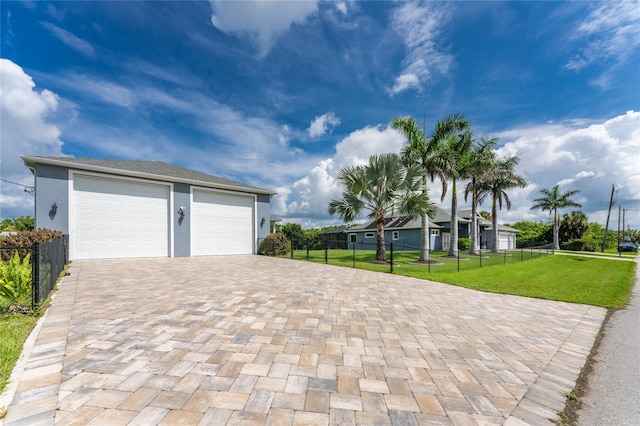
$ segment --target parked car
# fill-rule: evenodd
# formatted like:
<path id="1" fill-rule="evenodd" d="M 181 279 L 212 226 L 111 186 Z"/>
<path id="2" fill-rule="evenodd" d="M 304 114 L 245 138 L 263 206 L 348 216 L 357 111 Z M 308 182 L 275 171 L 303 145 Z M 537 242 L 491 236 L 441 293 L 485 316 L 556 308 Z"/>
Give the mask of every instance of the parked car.
<path id="1" fill-rule="evenodd" d="M 637 245 L 631 242 L 626 242 L 618 244 L 617 252 L 637 252 L 638 248 Z"/>

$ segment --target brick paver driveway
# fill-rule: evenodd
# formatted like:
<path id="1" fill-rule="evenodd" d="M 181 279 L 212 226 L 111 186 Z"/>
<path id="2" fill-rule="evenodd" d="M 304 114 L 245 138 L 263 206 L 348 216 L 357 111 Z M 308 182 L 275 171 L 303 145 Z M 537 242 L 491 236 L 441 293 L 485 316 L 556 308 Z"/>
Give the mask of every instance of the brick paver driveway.
<path id="1" fill-rule="evenodd" d="M 4 423 L 9 424 L 256 424 L 548 424 L 564 406 L 566 391 L 571 391 L 606 312 L 602 308 L 486 293 L 387 274 L 257 256 L 222 257 L 89 261 L 74 262 L 44 320 Z"/>

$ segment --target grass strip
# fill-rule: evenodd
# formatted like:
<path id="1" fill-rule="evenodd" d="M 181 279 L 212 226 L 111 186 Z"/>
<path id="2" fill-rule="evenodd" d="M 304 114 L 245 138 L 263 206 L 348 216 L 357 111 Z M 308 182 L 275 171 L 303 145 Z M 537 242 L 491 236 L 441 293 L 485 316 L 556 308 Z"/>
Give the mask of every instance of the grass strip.
<path id="1" fill-rule="evenodd" d="M 0 393 L 2 393 L 7 386 L 13 368 L 21 353 L 24 342 L 34 327 L 38 319 L 36 316 L 12 315 L 5 314 L 0 316 Z"/>

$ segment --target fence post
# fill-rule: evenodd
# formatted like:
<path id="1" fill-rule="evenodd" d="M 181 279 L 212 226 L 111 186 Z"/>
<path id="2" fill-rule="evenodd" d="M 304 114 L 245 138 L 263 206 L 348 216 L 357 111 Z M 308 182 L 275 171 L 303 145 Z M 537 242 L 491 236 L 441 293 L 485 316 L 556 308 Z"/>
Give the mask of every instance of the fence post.
<path id="1" fill-rule="evenodd" d="M 482 268 L 482 251 L 480 248 L 479 252 L 480 264 L 480 268 Z"/>
<path id="2" fill-rule="evenodd" d="M 294 243 L 292 239 L 291 241 L 291 245 L 290 243 L 291 248 L 291 252 L 290 256 L 292 260 L 294 257 Z"/>
<path id="3" fill-rule="evenodd" d="M 40 299 L 40 290 L 39 286 L 40 280 L 40 243 L 35 241 L 33 248 L 33 266 L 32 289 L 32 308 L 35 309 Z"/>
<path id="4" fill-rule="evenodd" d="M 307 240 L 306 245 L 306 250 L 307 260 L 308 262 L 310 257 L 309 252 L 309 243 Z"/>
<path id="5" fill-rule="evenodd" d="M 523 253 L 524 249 L 522 247 L 521 249 L 521 263 L 523 260 Z"/>
<path id="6" fill-rule="evenodd" d="M 328 245 L 325 241 L 324 247 L 325 255 L 325 264 L 328 264 Z"/>
<path id="7" fill-rule="evenodd" d="M 353 242 L 353 265 L 354 269 L 356 265 L 356 244 L 357 243 Z"/>
<path id="8" fill-rule="evenodd" d="M 507 254 L 507 249 L 505 249 L 504 252 L 504 264 L 506 264 Z"/>
<path id="9" fill-rule="evenodd" d="M 393 273 L 393 243 L 390 243 L 390 273 Z"/>
<path id="10" fill-rule="evenodd" d="M 460 272 L 460 252 L 458 249 L 457 256 L 457 271 Z"/>
<path id="11" fill-rule="evenodd" d="M 428 272 L 429 273 L 431 272 L 430 268 L 431 264 L 430 257 L 431 259 L 431 248 L 428 252 L 427 258 Z"/>

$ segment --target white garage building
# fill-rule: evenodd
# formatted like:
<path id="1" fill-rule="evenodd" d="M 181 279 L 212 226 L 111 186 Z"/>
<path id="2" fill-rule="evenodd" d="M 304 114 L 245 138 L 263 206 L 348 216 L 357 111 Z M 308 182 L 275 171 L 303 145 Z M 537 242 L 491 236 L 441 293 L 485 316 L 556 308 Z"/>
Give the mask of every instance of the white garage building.
<path id="1" fill-rule="evenodd" d="M 157 161 L 116 160 L 23 156 L 24 163 L 35 174 L 35 219 L 37 228 L 55 229 L 70 234 L 70 259 L 93 259 L 139 257 L 173 257 L 256 253 L 259 241 L 269 234 L 271 191 Z"/>

